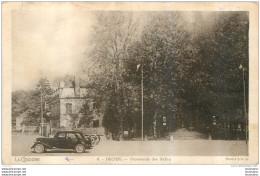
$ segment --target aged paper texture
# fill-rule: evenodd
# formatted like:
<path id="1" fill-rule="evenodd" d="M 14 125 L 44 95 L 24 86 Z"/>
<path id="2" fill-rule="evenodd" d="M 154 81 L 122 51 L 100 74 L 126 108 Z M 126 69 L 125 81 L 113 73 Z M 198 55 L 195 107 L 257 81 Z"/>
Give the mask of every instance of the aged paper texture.
<path id="1" fill-rule="evenodd" d="M 254 2 L 3 2 L 2 7 L 2 164 L 211 164 L 258 164 L 258 13 L 258 3 Z"/>

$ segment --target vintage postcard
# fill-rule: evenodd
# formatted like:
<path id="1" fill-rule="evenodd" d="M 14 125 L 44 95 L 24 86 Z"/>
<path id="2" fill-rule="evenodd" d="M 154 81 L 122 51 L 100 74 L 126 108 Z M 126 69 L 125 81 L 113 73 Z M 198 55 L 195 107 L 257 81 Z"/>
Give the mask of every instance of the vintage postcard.
<path id="1" fill-rule="evenodd" d="M 2 164 L 258 164 L 258 2 L 253 2 L 3 2 L 2 7 Z"/>

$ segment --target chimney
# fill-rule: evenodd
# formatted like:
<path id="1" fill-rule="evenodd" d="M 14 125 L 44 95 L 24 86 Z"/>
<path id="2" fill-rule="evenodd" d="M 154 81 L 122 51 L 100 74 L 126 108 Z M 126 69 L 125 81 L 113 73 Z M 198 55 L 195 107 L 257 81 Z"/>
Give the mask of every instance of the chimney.
<path id="1" fill-rule="evenodd" d="M 79 77 L 75 76 L 74 77 L 74 91 L 75 97 L 80 97 L 80 84 Z"/>
<path id="2" fill-rule="evenodd" d="M 58 93 L 60 98 L 62 93 L 64 86 L 65 88 L 65 82 L 64 81 L 60 81 L 58 90 L 59 92 Z"/>
<path id="3" fill-rule="evenodd" d="M 65 82 L 64 81 L 60 81 L 59 86 L 59 88 L 64 88 L 65 86 Z"/>

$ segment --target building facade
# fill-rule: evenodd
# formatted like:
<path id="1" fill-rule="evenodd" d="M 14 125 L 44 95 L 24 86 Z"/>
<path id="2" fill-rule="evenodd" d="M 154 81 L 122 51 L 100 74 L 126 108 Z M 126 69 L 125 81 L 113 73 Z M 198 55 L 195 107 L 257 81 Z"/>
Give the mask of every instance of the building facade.
<path id="1" fill-rule="evenodd" d="M 75 86 L 72 88 L 66 88 L 64 82 L 61 82 L 58 89 L 55 91 L 52 99 L 50 103 L 51 115 L 50 119 L 50 123 L 51 129 L 59 129 L 57 128 L 70 129 L 77 128 L 77 126 L 79 122 L 82 115 L 81 114 L 82 108 L 84 104 L 88 102 L 87 94 L 87 90 L 86 88 L 82 88 Z"/>

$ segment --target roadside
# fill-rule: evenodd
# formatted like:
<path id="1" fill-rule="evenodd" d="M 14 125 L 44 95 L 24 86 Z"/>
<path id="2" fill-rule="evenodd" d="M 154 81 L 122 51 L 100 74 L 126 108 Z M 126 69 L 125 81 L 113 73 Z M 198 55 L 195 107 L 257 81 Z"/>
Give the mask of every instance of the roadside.
<path id="1" fill-rule="evenodd" d="M 40 135 L 34 134 L 29 135 L 20 133 L 12 136 L 12 155 L 17 156 L 65 156 L 69 155 L 96 156 L 138 156 L 141 152 L 142 155 L 165 156 L 244 156 L 248 154 L 248 146 L 245 141 L 227 140 L 217 140 L 195 139 L 174 139 L 171 141 L 167 140 L 153 141 L 118 141 L 106 140 L 104 136 L 101 139 L 100 143 L 89 150 L 85 153 L 81 154 L 77 154 L 70 150 L 56 151 L 49 152 L 41 154 L 36 154 L 31 152 L 31 148 L 36 138 Z M 187 132 L 188 136 L 192 134 L 197 135 L 197 133 L 191 133 Z"/>

